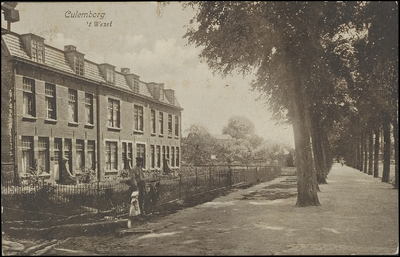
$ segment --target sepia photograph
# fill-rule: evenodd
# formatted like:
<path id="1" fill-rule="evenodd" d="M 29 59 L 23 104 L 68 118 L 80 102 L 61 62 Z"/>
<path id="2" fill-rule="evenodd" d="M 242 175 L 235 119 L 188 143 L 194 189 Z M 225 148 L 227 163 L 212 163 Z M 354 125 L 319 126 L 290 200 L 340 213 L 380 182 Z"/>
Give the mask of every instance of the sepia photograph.
<path id="1" fill-rule="evenodd" d="M 3 256 L 41 256 L 233 255 L 399 255 L 399 213 L 398 76 L 399 22 L 397 1 L 300 1 L 82 2 L 13 2 L 1 2 L 1 211 Z"/>

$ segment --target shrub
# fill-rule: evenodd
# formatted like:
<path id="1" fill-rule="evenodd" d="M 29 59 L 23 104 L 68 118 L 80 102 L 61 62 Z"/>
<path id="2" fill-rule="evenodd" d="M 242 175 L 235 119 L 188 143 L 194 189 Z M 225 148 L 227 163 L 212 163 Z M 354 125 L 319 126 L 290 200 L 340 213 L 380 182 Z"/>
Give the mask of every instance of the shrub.
<path id="1" fill-rule="evenodd" d="M 95 171 L 91 169 L 83 168 L 79 174 L 79 183 L 93 183 L 97 181 L 97 175 Z"/>

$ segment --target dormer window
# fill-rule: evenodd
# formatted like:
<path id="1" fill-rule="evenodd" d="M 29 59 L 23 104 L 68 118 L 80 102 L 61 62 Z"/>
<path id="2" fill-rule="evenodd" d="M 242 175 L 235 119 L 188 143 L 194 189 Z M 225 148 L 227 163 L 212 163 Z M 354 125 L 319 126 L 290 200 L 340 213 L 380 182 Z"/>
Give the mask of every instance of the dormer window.
<path id="1" fill-rule="evenodd" d="M 44 38 L 38 36 L 31 33 L 27 34 L 21 35 L 21 38 L 23 42 L 26 52 L 31 57 L 32 61 L 43 63 L 45 62 L 45 55 Z"/>
<path id="2" fill-rule="evenodd" d="M 106 78 L 107 82 L 115 83 L 114 82 L 114 76 L 115 78 L 114 72 L 113 70 L 107 69 L 107 80 Z"/>
<path id="3" fill-rule="evenodd" d="M 83 56 L 79 56 L 77 54 L 74 58 L 74 69 L 76 74 L 80 75 L 84 75 L 84 60 Z"/>
<path id="4" fill-rule="evenodd" d="M 44 46 L 43 42 L 41 42 L 35 39 L 32 39 L 31 44 L 32 49 L 31 50 L 31 56 L 32 60 L 37 62 L 44 63 Z"/>
<path id="5" fill-rule="evenodd" d="M 125 76 L 126 80 L 130 87 L 133 91 L 135 93 L 139 93 L 139 76 L 138 76 L 134 74 L 130 73 L 130 69 L 128 68 L 121 68 L 121 73 Z"/>
<path id="6" fill-rule="evenodd" d="M 75 46 L 71 45 L 66 45 L 68 46 L 64 46 L 64 49 L 65 55 L 70 64 L 72 69 L 74 70 L 75 74 L 83 76 L 84 74 L 84 54 L 77 51 Z"/>
<path id="7" fill-rule="evenodd" d="M 139 93 L 139 80 L 138 79 L 134 79 L 134 84 L 133 82 L 134 86 L 134 91 L 135 93 Z"/>
<path id="8" fill-rule="evenodd" d="M 104 64 L 99 64 L 99 68 L 102 74 L 104 79 L 109 83 L 115 83 L 115 66 L 112 65 L 107 63 L 102 63 Z"/>

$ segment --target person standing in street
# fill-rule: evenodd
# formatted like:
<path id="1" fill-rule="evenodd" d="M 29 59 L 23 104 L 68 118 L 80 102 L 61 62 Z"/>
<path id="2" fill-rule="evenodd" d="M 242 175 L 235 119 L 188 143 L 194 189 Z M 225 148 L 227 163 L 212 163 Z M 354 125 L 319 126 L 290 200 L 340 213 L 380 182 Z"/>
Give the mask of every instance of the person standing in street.
<path id="1" fill-rule="evenodd" d="M 141 215 L 146 215 L 144 207 L 146 194 L 146 184 L 144 176 L 143 168 L 142 167 L 143 163 L 143 159 L 141 157 L 137 157 L 136 160 L 136 165 L 132 170 L 132 172 L 135 176 L 137 183 L 138 191 L 139 193 L 138 198 L 139 202 L 140 212 Z"/>

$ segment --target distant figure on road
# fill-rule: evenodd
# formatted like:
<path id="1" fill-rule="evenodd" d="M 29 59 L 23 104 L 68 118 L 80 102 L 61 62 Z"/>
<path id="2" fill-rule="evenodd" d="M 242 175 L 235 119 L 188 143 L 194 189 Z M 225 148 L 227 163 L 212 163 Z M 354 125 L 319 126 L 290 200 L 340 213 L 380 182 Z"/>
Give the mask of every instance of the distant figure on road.
<path id="1" fill-rule="evenodd" d="M 340 162 L 343 168 L 344 163 L 344 159 L 342 158 L 341 157 Z"/>

